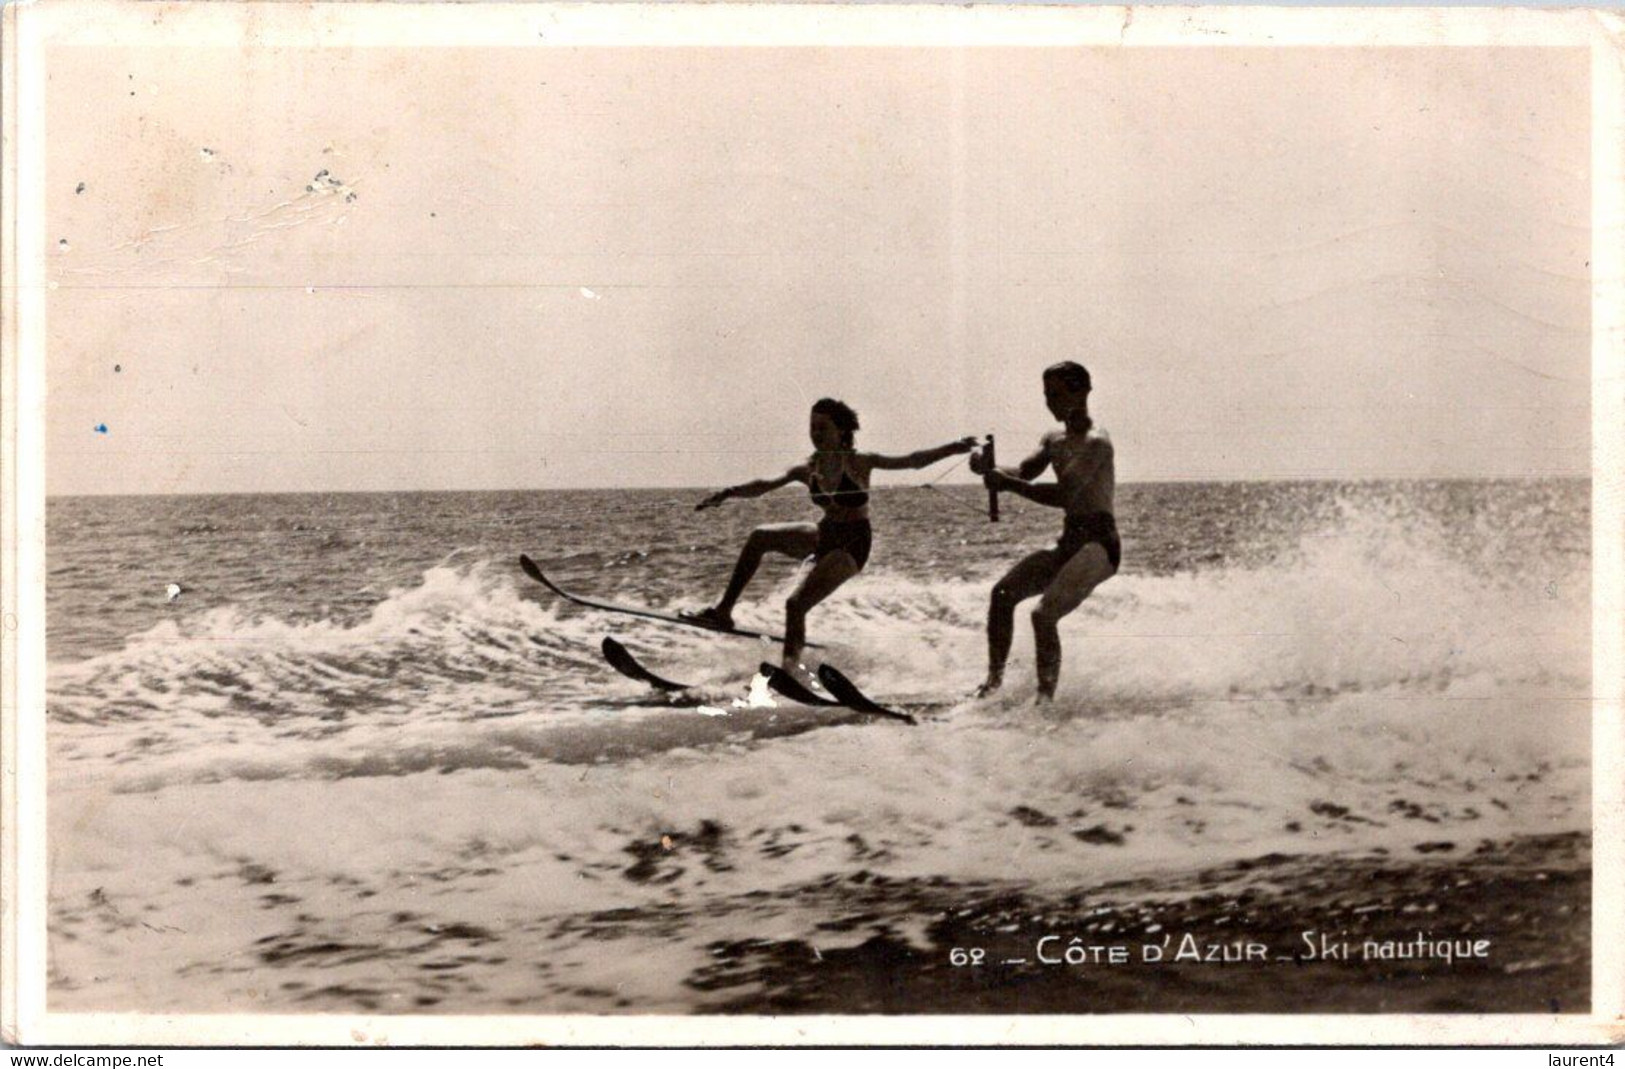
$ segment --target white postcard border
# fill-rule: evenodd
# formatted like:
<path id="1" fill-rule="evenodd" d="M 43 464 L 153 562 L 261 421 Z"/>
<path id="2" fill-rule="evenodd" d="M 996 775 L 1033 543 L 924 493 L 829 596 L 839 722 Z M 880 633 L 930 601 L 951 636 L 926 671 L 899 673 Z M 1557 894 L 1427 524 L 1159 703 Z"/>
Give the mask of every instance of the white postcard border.
<path id="1" fill-rule="evenodd" d="M 17 180 L 6 201 L 8 300 L 16 319 L 4 336 L 9 392 L 5 497 L 8 590 L 3 607 L 19 624 L 4 631 L 5 758 L 8 870 L 3 1014 L 7 1035 L 28 1044 L 112 1045 L 317 1044 L 619 1045 L 896 1044 L 1589 1043 L 1625 1038 L 1625 976 L 1620 957 L 1625 879 L 1625 724 L 1620 717 L 1625 679 L 1625 375 L 1625 324 L 1619 299 L 1625 274 L 1625 31 L 1625 18 L 1601 10 L 1158 8 L 617 4 L 147 4 L 54 0 L 5 10 L 7 83 L 6 128 Z M 588 46 L 1121 47 L 1587 47 L 1593 56 L 1593 378 L 1594 908 L 1592 1011 L 1587 1015 L 1199 1015 L 798 1017 L 197 1015 L 51 1014 L 46 1007 L 44 521 L 45 314 L 44 51 L 47 47 L 173 44 L 204 47 L 584 47 Z"/>

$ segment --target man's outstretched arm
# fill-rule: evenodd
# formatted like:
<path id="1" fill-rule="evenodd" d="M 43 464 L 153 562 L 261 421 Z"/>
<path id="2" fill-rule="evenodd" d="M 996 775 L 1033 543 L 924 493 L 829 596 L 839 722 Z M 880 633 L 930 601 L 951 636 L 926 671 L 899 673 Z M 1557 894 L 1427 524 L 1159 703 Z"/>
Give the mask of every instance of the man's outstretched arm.
<path id="1" fill-rule="evenodd" d="M 1031 477 L 1024 477 L 1026 466 L 1025 461 L 1022 471 L 1014 476 L 1003 470 L 996 469 L 984 474 L 984 484 L 991 490 L 1014 493 L 1044 506 L 1062 508 L 1067 506 L 1066 496 L 1060 483 L 1037 484 L 1031 481 Z M 1112 446 L 1108 439 L 1101 438 L 1090 443 L 1077 465 L 1068 472 L 1073 481 L 1085 483 L 1093 479 L 1099 469 L 1111 456 Z"/>
<path id="2" fill-rule="evenodd" d="M 985 451 L 978 451 L 972 455 L 970 465 L 972 472 L 985 477 L 992 471 L 996 470 L 1006 476 L 1024 481 L 1029 481 L 1039 476 L 1050 464 L 1048 438 L 1044 438 L 1036 451 L 1023 460 L 1015 468 L 1005 467 L 994 468 L 988 465 Z"/>
<path id="3" fill-rule="evenodd" d="M 1002 470 L 997 470 L 984 475 L 984 485 L 990 490 L 1013 493 L 1045 506 L 1061 508 L 1065 507 L 1065 501 L 1058 483 L 1037 484 L 1011 475 Z"/>

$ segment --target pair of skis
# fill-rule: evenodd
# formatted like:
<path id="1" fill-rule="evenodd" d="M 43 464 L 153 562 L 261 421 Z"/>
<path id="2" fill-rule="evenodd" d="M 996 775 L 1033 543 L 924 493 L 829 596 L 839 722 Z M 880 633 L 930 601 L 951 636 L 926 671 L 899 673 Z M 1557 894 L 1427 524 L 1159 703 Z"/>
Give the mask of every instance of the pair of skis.
<path id="1" fill-rule="evenodd" d="M 758 668 L 772 690 L 793 702 L 810 707 L 844 708 L 913 725 L 918 722 L 912 715 L 885 707 L 869 698 L 849 679 L 830 664 L 820 665 L 817 676 L 831 697 L 825 697 L 807 687 L 782 667 L 764 662 Z M 661 676 L 646 667 L 613 637 L 604 637 L 601 650 L 607 662 L 621 674 L 667 693 L 683 693 L 692 687 Z"/>

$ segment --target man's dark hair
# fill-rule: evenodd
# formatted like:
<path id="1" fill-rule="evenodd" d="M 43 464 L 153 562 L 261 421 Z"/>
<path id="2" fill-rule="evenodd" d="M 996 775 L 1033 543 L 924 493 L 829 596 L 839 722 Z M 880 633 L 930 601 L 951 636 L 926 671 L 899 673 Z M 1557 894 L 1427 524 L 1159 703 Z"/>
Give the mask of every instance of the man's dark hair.
<path id="1" fill-rule="evenodd" d="M 1054 378 L 1058 379 L 1072 391 L 1088 393 L 1092 390 L 1090 372 L 1082 365 L 1073 361 L 1064 361 L 1049 366 L 1043 373 L 1043 378 L 1047 380 Z"/>
<path id="2" fill-rule="evenodd" d="M 811 410 L 813 414 L 821 414 L 827 416 L 841 433 L 843 445 L 849 447 L 853 445 L 855 432 L 860 428 L 858 415 L 852 408 L 841 401 L 827 397 L 821 399 L 814 404 Z"/>

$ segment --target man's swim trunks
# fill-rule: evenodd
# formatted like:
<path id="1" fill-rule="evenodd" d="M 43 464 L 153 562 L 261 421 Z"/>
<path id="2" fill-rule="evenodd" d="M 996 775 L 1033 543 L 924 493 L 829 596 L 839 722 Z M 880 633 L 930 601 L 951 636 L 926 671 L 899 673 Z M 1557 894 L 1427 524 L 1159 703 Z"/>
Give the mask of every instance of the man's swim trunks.
<path id="1" fill-rule="evenodd" d="M 1067 516 L 1064 529 L 1056 548 L 1064 561 L 1069 559 L 1091 543 L 1098 543 L 1106 550 L 1108 558 L 1114 570 L 1119 567 L 1121 559 L 1121 546 L 1114 515 L 1106 512 L 1095 512 L 1075 517 Z"/>

